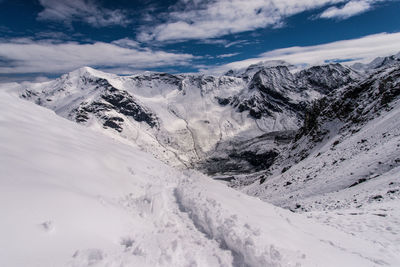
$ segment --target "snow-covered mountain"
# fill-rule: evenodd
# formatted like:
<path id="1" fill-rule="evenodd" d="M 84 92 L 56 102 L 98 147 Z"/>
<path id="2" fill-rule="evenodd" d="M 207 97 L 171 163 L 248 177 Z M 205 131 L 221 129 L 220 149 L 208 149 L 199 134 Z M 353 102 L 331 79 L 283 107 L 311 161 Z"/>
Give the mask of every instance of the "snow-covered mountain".
<path id="1" fill-rule="evenodd" d="M 2 85 L 0 93 L 0 209 L 2 216 L 0 223 L 0 266 L 14 267 L 27 266 L 122 266 L 316 266 L 370 266 L 385 265 L 398 266 L 400 262 L 399 252 L 386 244 L 362 238 L 319 222 L 302 214 L 296 214 L 246 195 L 193 171 L 181 172 L 155 159 L 149 154 L 129 145 L 122 139 L 109 138 L 103 129 L 89 129 L 56 115 L 52 111 L 18 98 L 16 92 L 20 85 Z M 75 97 L 82 96 L 81 90 L 87 90 L 92 98 L 103 104 L 114 105 L 101 97 L 114 89 L 99 90 L 97 82 L 84 81 L 79 77 L 69 83 L 59 80 L 55 84 L 64 84 L 64 88 L 56 93 L 71 101 L 65 102 L 46 91 L 47 95 L 59 108 L 56 112 L 67 115 L 64 111 L 73 110 L 81 100 Z M 151 130 L 160 126 L 144 120 L 137 122 Z M 141 109 L 129 102 L 117 108 L 134 107 L 149 115 L 148 110 Z M 386 225 L 389 232 L 398 231 L 398 224 Z M 76 96 L 72 86 L 83 83 L 86 88 L 76 87 Z M 87 112 L 94 121 L 100 118 Z M 334 218 L 339 216 L 331 213 Z"/>
<path id="2" fill-rule="evenodd" d="M 292 75 L 289 64 L 272 65 L 264 63 L 260 65 L 254 65 L 243 71 L 228 76 L 190 75 L 174 75 L 163 73 L 146 73 L 130 76 L 116 76 L 85 67 L 65 75 L 54 81 L 43 83 L 24 84 L 20 89 L 22 97 L 53 110 L 61 116 L 93 128 L 105 128 L 107 133 L 115 138 L 122 139 L 128 144 L 137 146 L 173 166 L 194 167 L 211 174 L 216 173 L 243 172 L 256 171 L 269 167 L 280 152 L 287 144 L 295 131 L 301 126 L 307 105 L 334 90 L 357 81 L 363 76 L 357 72 L 338 64 L 313 67 Z M 283 136 L 282 141 L 275 142 L 273 136 Z M 265 156 L 270 159 L 264 161 Z"/>
<path id="3" fill-rule="evenodd" d="M 5 215 L 0 224 L 0 266 L 190 266 L 398 266 L 400 262 L 400 208 L 400 63 L 395 56 L 375 60 L 366 67 L 352 68 L 336 64 L 317 66 L 295 72 L 290 65 L 282 62 L 262 63 L 218 77 L 206 75 L 174 75 L 148 72 L 131 76 L 116 76 L 85 67 L 48 82 L 2 85 L 0 92 L 0 172 L 0 206 Z M 196 168 L 226 182 L 217 182 L 193 170 L 182 171 L 172 167 Z M 154 158 L 147 151 L 165 163 Z"/>

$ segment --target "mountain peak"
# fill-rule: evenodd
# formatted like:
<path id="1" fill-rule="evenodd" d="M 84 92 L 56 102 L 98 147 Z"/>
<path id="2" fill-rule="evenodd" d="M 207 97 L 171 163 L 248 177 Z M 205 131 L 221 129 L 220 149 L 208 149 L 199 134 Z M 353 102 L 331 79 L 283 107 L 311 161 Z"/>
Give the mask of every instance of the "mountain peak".
<path id="1" fill-rule="evenodd" d="M 223 75 L 227 76 L 246 77 L 250 80 L 254 75 L 255 74 L 261 70 L 269 68 L 286 67 L 288 68 L 292 66 L 292 65 L 287 62 L 280 60 L 272 60 L 268 61 L 261 61 L 257 63 L 249 65 L 250 66 L 242 68 L 234 69 L 230 70 Z"/>
<path id="2" fill-rule="evenodd" d="M 356 63 L 352 65 L 352 69 L 353 68 L 357 70 L 362 70 L 367 71 L 377 69 L 384 67 L 387 67 L 396 65 L 400 64 L 400 52 L 397 54 L 385 57 L 378 57 L 366 64 L 360 63 Z"/>
<path id="3" fill-rule="evenodd" d="M 69 78 L 74 77 L 94 77 L 107 79 L 105 78 L 111 78 L 117 76 L 114 74 L 108 73 L 101 71 L 98 70 L 88 66 L 83 66 L 67 74 Z"/>
<path id="4" fill-rule="evenodd" d="M 91 74 L 92 74 L 97 71 L 93 68 L 88 66 L 85 66 L 81 67 L 69 73 L 75 73 L 80 75 Z"/>

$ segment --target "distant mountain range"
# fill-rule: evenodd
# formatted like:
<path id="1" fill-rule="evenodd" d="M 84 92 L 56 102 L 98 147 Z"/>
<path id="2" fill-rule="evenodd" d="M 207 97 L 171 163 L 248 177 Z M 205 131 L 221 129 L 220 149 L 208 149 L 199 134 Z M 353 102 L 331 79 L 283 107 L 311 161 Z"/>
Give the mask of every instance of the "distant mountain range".
<path id="1" fill-rule="evenodd" d="M 270 176 L 286 183 L 293 183 L 293 175 L 281 174 L 299 163 L 308 161 L 317 154 L 324 155 L 323 146 L 335 141 L 342 142 L 362 131 L 370 121 L 379 120 L 397 103 L 399 92 L 399 76 L 400 62 L 399 54 L 383 58 L 378 58 L 368 64 L 359 64 L 349 67 L 338 63 L 311 67 L 294 73 L 290 65 L 284 62 L 263 62 L 238 71 L 229 71 L 223 77 L 199 74 L 177 75 L 150 72 L 129 76 L 119 76 L 98 71 L 88 67 L 80 68 L 53 81 L 21 85 L 21 97 L 53 110 L 61 116 L 119 139 L 129 145 L 136 146 L 173 166 L 197 169 L 210 175 L 231 181 L 232 186 L 241 187 L 253 184 L 256 179 L 262 181 Z M 355 174 L 339 187 L 350 185 L 366 177 Z M 336 156 L 328 161 L 334 161 L 337 168 L 348 162 L 341 157 Z M 269 195 L 255 186 L 247 190 L 252 194 Z M 305 174 L 298 179 L 308 181 L 310 174 Z M 397 152 L 390 156 L 392 161 L 399 156 Z M 399 163 L 390 163 L 395 167 Z"/>
<path id="2" fill-rule="evenodd" d="M 292 139 L 295 133 L 302 125 L 308 107 L 312 102 L 346 86 L 354 85 L 365 79 L 367 75 L 360 65 L 355 69 L 339 64 L 331 64 L 316 66 L 293 73 L 290 65 L 284 62 L 264 62 L 240 71 L 230 71 L 222 76 L 215 76 L 199 74 L 181 75 L 148 72 L 130 76 L 119 76 L 98 71 L 88 67 L 79 69 L 50 82 L 26 84 L 21 86 L 21 96 L 40 105 L 51 109 L 61 116 L 89 127 L 99 129 L 107 134 L 148 151 L 158 158 L 174 166 L 193 167 L 210 174 L 247 173 L 261 170 L 269 167 Z"/>

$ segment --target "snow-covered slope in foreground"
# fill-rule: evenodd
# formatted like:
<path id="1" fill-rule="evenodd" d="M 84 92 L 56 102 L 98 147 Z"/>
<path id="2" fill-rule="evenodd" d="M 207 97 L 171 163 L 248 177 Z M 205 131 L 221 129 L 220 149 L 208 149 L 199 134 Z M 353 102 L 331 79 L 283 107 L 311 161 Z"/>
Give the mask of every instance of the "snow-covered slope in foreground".
<path id="1" fill-rule="evenodd" d="M 195 172 L 181 173 L 135 148 L 61 118 L 51 111 L 20 99 L 2 89 L 0 95 L 0 191 L 0 266 L 334 266 L 353 266 L 400 265 L 400 257 L 384 249 L 381 244 L 361 239 L 313 221 L 300 214 L 295 214 L 236 191 Z"/>

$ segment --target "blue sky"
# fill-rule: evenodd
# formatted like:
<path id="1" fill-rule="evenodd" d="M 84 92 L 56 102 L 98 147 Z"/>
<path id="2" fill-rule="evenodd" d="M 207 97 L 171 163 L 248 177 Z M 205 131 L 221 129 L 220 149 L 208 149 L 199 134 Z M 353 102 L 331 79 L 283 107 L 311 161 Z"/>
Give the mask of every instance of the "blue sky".
<path id="1" fill-rule="evenodd" d="M 326 62 L 342 61 L 350 64 L 356 61 L 367 61 L 379 56 L 394 54 L 400 51 L 400 1 L 390 0 L 190 0 L 161 1 L 145 0 L 140 1 L 122 0 L 109 1 L 101 0 L 25 0 L 0 0 L 0 80 L 5 81 L 54 77 L 82 66 L 88 66 L 120 74 L 127 74 L 147 70 L 176 73 L 189 72 L 223 73 L 231 68 L 240 68 L 261 61 L 282 59 L 293 64 L 304 65 L 322 64 Z"/>

